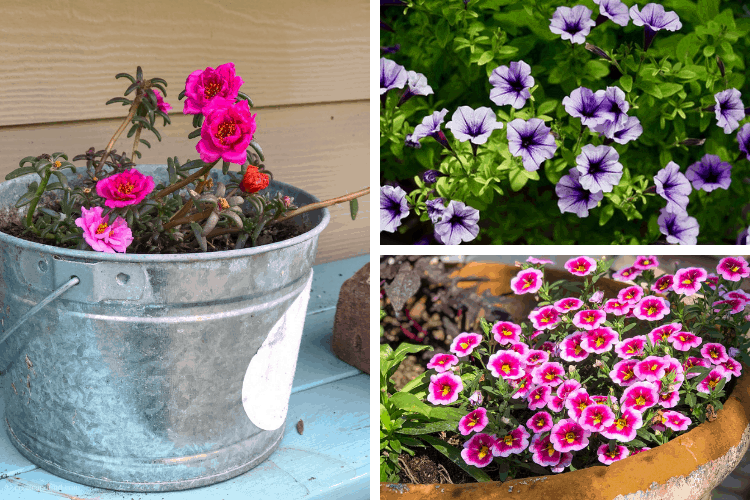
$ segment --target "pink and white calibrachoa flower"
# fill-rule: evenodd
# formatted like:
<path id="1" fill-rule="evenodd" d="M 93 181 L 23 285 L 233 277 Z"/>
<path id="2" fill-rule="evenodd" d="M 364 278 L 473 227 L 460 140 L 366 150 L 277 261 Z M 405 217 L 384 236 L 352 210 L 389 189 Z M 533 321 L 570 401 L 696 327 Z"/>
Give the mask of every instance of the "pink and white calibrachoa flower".
<path id="1" fill-rule="evenodd" d="M 593 295 L 589 298 L 589 302 L 598 304 L 601 303 L 604 297 L 604 294 L 602 290 L 599 290 L 592 294 Z"/>
<path id="2" fill-rule="evenodd" d="M 687 380 L 691 379 L 700 375 L 700 373 L 696 372 L 689 372 L 690 368 L 698 366 L 707 368 L 711 366 L 711 364 L 708 360 L 703 358 L 699 358 L 691 356 L 683 363 L 683 367 Z"/>
<path id="3" fill-rule="evenodd" d="M 679 412 L 669 410 L 662 412 L 661 420 L 662 424 L 674 431 L 682 431 L 687 430 L 688 426 L 692 423 L 692 420 L 688 417 Z"/>
<path id="4" fill-rule="evenodd" d="M 75 224 L 79 227 L 83 229 L 83 237 L 86 243 L 95 251 L 109 253 L 125 253 L 127 248 L 133 241 L 132 231 L 128 226 L 126 221 L 122 217 L 118 216 L 110 226 L 108 223 L 109 217 L 102 217 L 103 207 L 94 206 L 90 210 L 85 207 L 81 207 L 82 217 L 75 219 Z"/>
<path id="5" fill-rule="evenodd" d="M 527 356 L 531 349 L 526 343 L 520 342 L 511 342 L 508 346 L 511 350 L 519 354 L 523 357 Z"/>
<path id="6" fill-rule="evenodd" d="M 548 385 L 542 385 L 531 390 L 526 398 L 528 402 L 528 408 L 531 410 L 538 410 L 545 407 L 551 399 L 552 388 Z"/>
<path id="7" fill-rule="evenodd" d="M 639 362 L 634 366 L 633 370 L 635 374 L 640 380 L 644 380 L 650 382 L 656 382 L 664 376 L 667 366 L 667 364 L 662 357 L 655 356 L 649 356 Z"/>
<path id="8" fill-rule="evenodd" d="M 482 340 L 482 336 L 474 333 L 463 332 L 454 338 L 449 349 L 452 352 L 459 357 L 465 357 L 471 354 L 474 348 L 480 344 Z"/>
<path id="9" fill-rule="evenodd" d="M 443 373 L 431 375 L 428 390 L 427 400 L 434 405 L 447 405 L 456 401 L 460 393 L 463 389 L 463 384 L 461 378 L 451 372 L 445 372 Z"/>
<path id="10" fill-rule="evenodd" d="M 626 359 L 615 364 L 609 374 L 610 378 L 619 385 L 624 387 L 628 387 L 638 382 L 638 379 L 634 372 L 634 366 L 640 362 L 634 359 Z"/>
<path id="11" fill-rule="evenodd" d="M 602 404 L 594 404 L 587 407 L 583 410 L 579 419 L 578 420 L 579 425 L 585 429 L 594 432 L 600 432 L 614 423 L 615 415 L 613 411 L 609 406 Z"/>
<path id="12" fill-rule="evenodd" d="M 665 274 L 658 278 L 655 282 L 651 287 L 651 291 L 663 294 L 670 290 L 672 290 L 673 286 L 674 279 L 673 275 Z"/>
<path id="13" fill-rule="evenodd" d="M 554 473 L 561 473 L 566 467 L 570 466 L 572 462 L 573 454 L 569 452 L 566 452 L 561 454 L 560 462 L 556 465 L 550 467 L 550 470 Z"/>
<path id="14" fill-rule="evenodd" d="M 583 410 L 587 407 L 595 403 L 584 388 L 579 388 L 569 393 L 564 404 L 571 419 L 578 420 Z"/>
<path id="15" fill-rule="evenodd" d="M 578 256 L 580 257 L 573 258 L 567 261 L 564 266 L 567 271 L 578 276 L 586 276 L 596 271 L 596 261 L 586 256 Z"/>
<path id="16" fill-rule="evenodd" d="M 726 371 L 725 375 L 728 381 L 731 375 L 738 377 L 741 375 L 741 364 L 735 360 L 730 357 L 724 362 L 719 365 L 723 367 Z"/>
<path id="17" fill-rule="evenodd" d="M 684 370 L 679 360 L 675 358 L 668 355 L 662 357 L 665 363 L 665 376 L 667 376 L 674 372 L 674 378 L 672 384 L 676 389 L 680 387 L 685 378 Z"/>
<path id="18" fill-rule="evenodd" d="M 139 204 L 149 194 L 154 190 L 155 184 L 152 176 L 147 176 L 135 169 L 129 169 L 100 180 L 96 183 L 96 191 L 99 196 L 106 199 L 105 206 L 112 208 L 117 208 Z"/>
<path id="19" fill-rule="evenodd" d="M 435 369 L 437 373 L 441 373 L 450 370 L 451 367 L 457 365 L 459 361 L 458 357 L 454 355 L 445 353 L 438 353 L 432 357 L 430 361 L 426 366 L 427 369 Z"/>
<path id="20" fill-rule="evenodd" d="M 526 373 L 524 376 L 518 379 L 508 379 L 507 381 L 511 387 L 516 392 L 512 395 L 512 399 L 525 399 L 534 387 L 531 381 L 532 378 L 531 373 Z"/>
<path id="21" fill-rule="evenodd" d="M 488 361 L 487 366 L 490 370 L 493 376 L 509 380 L 514 380 L 523 377 L 526 373 L 524 368 L 523 357 L 519 354 L 513 351 L 499 351 L 491 356 Z"/>
<path id="22" fill-rule="evenodd" d="M 717 285 L 718 287 L 719 276 L 716 275 L 712 273 L 708 273 L 708 276 L 705 282 L 706 285 L 713 290 L 716 290 Z"/>
<path id="23" fill-rule="evenodd" d="M 659 396 L 659 400 L 658 404 L 664 408 L 671 408 L 677 405 L 680 399 L 678 390 L 674 390 L 674 391 L 663 393 L 660 392 Z M 661 388 L 661 383 L 658 383 L 659 387 Z"/>
<path id="24" fill-rule="evenodd" d="M 620 281 L 628 281 L 637 277 L 641 275 L 641 271 L 632 266 L 631 267 L 627 267 L 613 274 L 613 279 Z"/>
<path id="25" fill-rule="evenodd" d="M 510 285 L 515 294 L 535 293 L 542 287 L 543 281 L 543 272 L 537 269 L 530 268 L 521 271 L 512 279 Z"/>
<path id="26" fill-rule="evenodd" d="M 696 388 L 700 392 L 708 394 L 713 392 L 721 381 L 726 378 L 725 376 L 726 370 L 720 365 L 714 367 L 702 381 L 700 382 Z"/>
<path id="27" fill-rule="evenodd" d="M 677 271 L 674 276 L 673 289 L 676 293 L 690 296 L 696 293 L 701 288 L 701 283 L 707 279 L 708 275 L 704 269 L 700 268 L 685 268 Z"/>
<path id="28" fill-rule="evenodd" d="M 578 451 L 588 446 L 591 432 L 585 429 L 575 421 L 571 419 L 562 419 L 553 426 L 550 436 L 550 441 L 556 450 L 562 452 Z"/>
<path id="29" fill-rule="evenodd" d="M 686 352 L 695 347 L 698 347 L 702 342 L 702 338 L 695 335 L 689 332 L 678 331 L 671 334 L 668 339 L 675 349 L 681 351 Z"/>
<path id="30" fill-rule="evenodd" d="M 480 432 L 488 425 L 489 421 L 486 409 L 482 407 L 478 407 L 463 417 L 459 420 L 458 429 L 461 434 L 465 436 L 470 434 L 472 432 Z"/>
<path id="31" fill-rule="evenodd" d="M 606 319 L 606 313 L 600 310 L 590 309 L 592 310 L 583 310 L 576 313 L 572 320 L 573 324 L 577 327 L 586 330 L 592 330 L 598 328 Z"/>
<path id="32" fill-rule="evenodd" d="M 619 338 L 618 334 L 612 328 L 606 327 L 600 327 L 584 333 L 584 335 L 581 346 L 586 351 L 591 353 L 600 354 L 611 350 L 616 343 L 618 342 Z"/>
<path id="33" fill-rule="evenodd" d="M 708 360 L 713 364 L 717 365 L 725 362 L 729 358 L 725 348 L 723 345 L 716 343 L 707 343 L 701 348 L 700 352 L 703 357 Z"/>
<path id="34" fill-rule="evenodd" d="M 654 406 L 658 403 L 659 395 L 656 384 L 646 381 L 640 381 L 625 389 L 620 401 L 623 408 L 631 408 L 641 412 L 649 408 Z"/>
<path id="35" fill-rule="evenodd" d="M 527 420 L 526 424 L 529 429 L 536 433 L 540 433 L 545 432 L 552 429 L 554 423 L 551 414 L 545 411 L 539 411 L 533 415 Z"/>
<path id="36" fill-rule="evenodd" d="M 495 340 L 501 345 L 507 344 L 513 342 L 518 342 L 520 339 L 520 335 L 522 330 L 521 326 L 511 322 L 505 321 L 501 321 L 494 324 L 491 329 Z"/>
<path id="37" fill-rule="evenodd" d="M 529 318 L 532 322 L 533 328 L 541 330 L 548 329 L 552 330 L 557 326 L 560 321 L 559 314 L 553 306 L 544 306 L 533 311 L 529 314 Z"/>
<path id="38" fill-rule="evenodd" d="M 478 467 L 484 467 L 493 461 L 493 450 L 496 444 L 496 440 L 494 436 L 483 433 L 479 433 L 472 436 L 468 441 L 463 444 L 463 449 L 460 454 L 466 463 Z"/>
<path id="39" fill-rule="evenodd" d="M 621 341 L 613 348 L 620 358 L 625 359 L 630 359 L 634 357 L 639 357 L 643 355 L 647 340 L 646 336 L 638 335 Z"/>
<path id="40" fill-rule="evenodd" d="M 644 296 L 644 292 L 642 288 L 638 285 L 634 285 L 626 288 L 619 291 L 617 297 L 619 301 L 630 305 L 634 305 L 638 303 Z"/>
<path id="41" fill-rule="evenodd" d="M 562 456 L 561 452 L 556 450 L 550 439 L 551 435 L 546 434 L 544 435 L 536 433 L 533 437 L 529 448 L 532 453 L 532 460 L 539 465 L 544 467 L 556 465 L 560 463 Z"/>
<path id="42" fill-rule="evenodd" d="M 529 256 L 526 261 L 533 264 L 538 264 L 542 265 L 549 264 L 553 264 L 554 262 L 550 260 L 545 259 L 541 259 L 533 257 Z"/>
<path id="43" fill-rule="evenodd" d="M 564 407 L 565 402 L 570 393 L 580 388 L 581 386 L 580 382 L 574 379 L 565 380 L 557 389 L 556 394 L 548 403 L 548 407 L 555 412 L 560 412 Z"/>
<path id="44" fill-rule="evenodd" d="M 528 448 L 530 434 L 528 433 L 523 425 L 519 425 L 517 428 L 504 436 L 499 437 L 496 442 L 493 452 L 494 456 L 506 457 L 512 454 L 517 454 L 522 452 Z"/>
<path id="45" fill-rule="evenodd" d="M 750 296 L 744 290 L 738 289 L 740 290 L 731 291 L 723 294 L 722 297 L 726 299 L 736 299 L 741 301 L 747 304 L 750 300 Z"/>
<path id="46" fill-rule="evenodd" d="M 565 374 L 565 369 L 559 362 L 545 362 L 532 371 L 532 381 L 534 384 L 547 385 L 551 387 L 555 387 L 559 385 L 563 382 L 563 378 Z"/>
<path id="47" fill-rule="evenodd" d="M 526 355 L 524 359 L 527 368 L 533 367 L 537 367 L 549 361 L 549 355 L 546 351 L 540 350 L 530 350 Z"/>
<path id="48" fill-rule="evenodd" d="M 581 347 L 584 336 L 583 332 L 576 332 L 569 335 L 560 342 L 560 357 L 564 360 L 570 362 L 577 362 L 586 358 L 590 353 Z"/>
<path id="49" fill-rule="evenodd" d="M 554 303 L 553 306 L 559 313 L 565 313 L 570 311 L 574 311 L 580 309 L 584 303 L 580 299 L 573 297 L 568 297 L 559 300 Z"/>
<path id="50" fill-rule="evenodd" d="M 481 391 L 477 390 L 470 395 L 468 399 L 470 405 L 474 406 L 478 406 L 482 404 L 483 400 L 483 397 Z"/>
<path id="51" fill-rule="evenodd" d="M 622 445 L 616 445 L 613 451 L 610 452 L 608 443 L 606 443 L 599 446 L 597 450 L 597 455 L 600 462 L 608 465 L 628 457 L 630 453 L 627 447 Z"/>
<path id="52" fill-rule="evenodd" d="M 750 268 L 747 261 L 741 257 L 726 257 L 721 259 L 717 267 L 717 272 L 726 280 L 735 282 L 747 277 L 750 276 Z"/>
<path id="53" fill-rule="evenodd" d="M 658 268 L 659 262 L 656 256 L 638 256 L 632 266 L 639 270 L 644 270 L 653 269 Z"/>
<path id="54" fill-rule="evenodd" d="M 631 308 L 630 304 L 624 302 L 620 302 L 619 299 L 608 299 L 602 308 L 603 311 L 608 314 L 612 314 L 615 316 L 621 316 L 626 315 L 630 312 Z"/>
<path id="55" fill-rule="evenodd" d="M 615 419 L 612 425 L 601 431 L 601 434 L 608 439 L 616 439 L 622 442 L 629 442 L 636 438 L 637 430 L 643 426 L 642 413 L 632 408 L 624 408 L 620 416 Z"/>
<path id="56" fill-rule="evenodd" d="M 633 309 L 633 313 L 638 319 L 652 321 L 662 320 L 670 311 L 670 306 L 669 302 L 662 298 L 657 296 L 645 296 Z"/>
<path id="57" fill-rule="evenodd" d="M 656 345 L 660 343 L 664 343 L 668 342 L 671 335 L 680 331 L 682 327 L 682 323 L 673 323 L 661 326 L 654 329 L 648 333 L 648 337 L 653 345 Z"/>
<path id="58" fill-rule="evenodd" d="M 644 447 L 640 448 L 637 448 L 631 451 L 631 456 L 640 453 L 647 451 L 651 449 L 650 447 Z"/>
<path id="59" fill-rule="evenodd" d="M 713 302 L 712 306 L 714 306 L 714 312 L 719 313 L 723 311 L 725 306 L 729 306 L 729 310 L 725 312 L 727 312 L 730 314 L 734 314 L 743 313 L 746 304 L 743 300 L 739 299 L 727 299 Z"/>

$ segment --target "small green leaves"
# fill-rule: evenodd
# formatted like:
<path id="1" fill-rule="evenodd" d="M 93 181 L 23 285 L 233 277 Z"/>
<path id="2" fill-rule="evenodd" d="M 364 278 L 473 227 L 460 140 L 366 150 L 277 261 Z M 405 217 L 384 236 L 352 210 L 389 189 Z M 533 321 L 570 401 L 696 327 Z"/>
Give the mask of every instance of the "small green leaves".
<path id="1" fill-rule="evenodd" d="M 355 199 L 349 201 L 350 208 L 350 212 L 352 220 L 356 220 L 356 218 L 358 210 L 358 201 L 355 197 Z"/>
<path id="2" fill-rule="evenodd" d="M 624 75 L 619 79 L 619 83 L 623 90 L 624 90 L 628 93 L 632 91 L 633 80 L 632 76 L 628 75 Z"/>

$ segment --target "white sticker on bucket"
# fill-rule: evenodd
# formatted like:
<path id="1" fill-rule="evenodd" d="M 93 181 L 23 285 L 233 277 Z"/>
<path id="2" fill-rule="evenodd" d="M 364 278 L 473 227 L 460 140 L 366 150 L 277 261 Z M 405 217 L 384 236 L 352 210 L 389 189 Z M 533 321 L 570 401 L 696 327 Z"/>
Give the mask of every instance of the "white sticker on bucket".
<path id="1" fill-rule="evenodd" d="M 264 430 L 276 430 L 285 422 L 299 350 L 311 288 L 313 273 L 300 294 L 273 327 L 265 341 L 250 362 L 244 378 L 242 390 L 242 401 L 245 412 L 254 425 Z"/>

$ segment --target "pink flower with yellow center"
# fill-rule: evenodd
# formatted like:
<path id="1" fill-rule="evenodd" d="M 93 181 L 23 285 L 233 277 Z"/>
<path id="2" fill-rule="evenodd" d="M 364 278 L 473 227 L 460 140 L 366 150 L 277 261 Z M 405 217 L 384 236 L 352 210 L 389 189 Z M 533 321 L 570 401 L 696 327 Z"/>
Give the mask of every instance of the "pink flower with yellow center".
<path id="1" fill-rule="evenodd" d="M 465 357 L 471 354 L 474 348 L 480 344 L 482 340 L 482 336 L 474 333 L 463 332 L 454 338 L 449 349 L 459 357 Z"/>
<path id="2" fill-rule="evenodd" d="M 702 282 L 706 280 L 708 276 L 706 271 L 701 268 L 685 268 L 677 271 L 674 276 L 673 285 L 673 289 L 676 293 L 690 296 L 696 293 L 700 288 Z"/>
<path id="3" fill-rule="evenodd" d="M 609 406 L 602 404 L 594 404 L 586 407 L 582 412 L 578 422 L 581 427 L 592 432 L 598 432 L 610 426 L 615 421 L 615 414 Z"/>
<path id="4" fill-rule="evenodd" d="M 511 322 L 501 321 L 494 324 L 491 330 L 496 341 L 501 345 L 507 344 L 513 342 L 518 342 L 520 339 L 520 335 L 522 330 L 521 326 Z"/>
<path id="5" fill-rule="evenodd" d="M 719 364 L 718 366 L 722 366 L 726 371 L 727 381 L 732 374 L 736 377 L 740 377 L 742 368 L 740 363 L 735 360 L 729 357 L 725 362 Z"/>
<path id="6" fill-rule="evenodd" d="M 640 362 L 634 359 L 626 359 L 615 364 L 609 374 L 610 377 L 614 382 L 623 387 L 629 387 L 639 381 L 638 377 L 634 374 L 634 366 Z"/>
<path id="7" fill-rule="evenodd" d="M 678 390 L 675 390 L 671 392 L 662 393 L 660 392 L 659 396 L 659 400 L 658 404 L 664 408 L 670 408 L 674 407 L 678 404 L 680 399 Z"/>
<path id="8" fill-rule="evenodd" d="M 707 359 L 699 358 L 691 356 L 683 363 L 683 367 L 687 380 L 691 379 L 700 375 L 700 373 L 696 372 L 690 372 L 689 369 L 698 366 L 707 368 L 711 366 L 711 363 Z"/>
<path id="9" fill-rule="evenodd" d="M 645 296 L 633 309 L 633 313 L 638 319 L 652 321 L 662 320 L 670 311 L 670 304 L 663 298 L 655 296 Z"/>
<path id="10" fill-rule="evenodd" d="M 152 177 L 144 175 L 136 169 L 130 169 L 100 180 L 96 183 L 96 190 L 98 195 L 106 200 L 105 203 L 106 207 L 115 208 L 136 205 L 142 201 L 149 194 L 153 191 L 155 184 Z"/>
<path id="11" fill-rule="evenodd" d="M 644 270 L 653 269 L 658 268 L 659 262 L 656 256 L 638 256 L 632 266 L 639 270 Z"/>
<path id="12" fill-rule="evenodd" d="M 663 377 L 665 373 L 667 365 L 662 357 L 655 356 L 649 356 L 639 362 L 634 366 L 633 370 L 635 374 L 640 380 L 644 380 L 650 382 L 655 382 Z"/>
<path id="13" fill-rule="evenodd" d="M 563 382 L 563 378 L 565 374 L 565 369 L 559 362 L 544 362 L 538 367 L 533 369 L 532 374 L 532 381 L 534 384 L 547 385 L 551 387 L 555 387 L 559 385 Z"/>
<path id="14" fill-rule="evenodd" d="M 637 430 L 643 426 L 642 413 L 631 408 L 624 408 L 620 416 L 615 418 L 612 424 L 605 429 L 601 431 L 601 434 L 608 439 L 616 439 L 622 442 L 629 442 L 636 438 Z"/>
<path id="15" fill-rule="evenodd" d="M 507 380 L 512 389 L 516 392 L 512 395 L 512 399 L 525 399 L 534 387 L 531 381 L 532 378 L 531 373 L 526 373 L 524 376 L 518 379 L 511 379 Z"/>
<path id="16" fill-rule="evenodd" d="M 482 407 L 478 407 L 460 419 L 458 426 L 459 431 L 463 436 L 468 435 L 472 432 L 480 432 L 488 425 L 489 421 L 486 409 Z"/>
<path id="17" fill-rule="evenodd" d="M 550 440 L 555 450 L 562 452 L 578 451 L 588 446 L 591 432 L 585 429 L 575 421 L 571 419 L 562 419 L 553 426 L 550 436 Z"/>
<path id="18" fill-rule="evenodd" d="M 541 287 L 543 283 L 543 272 L 537 269 L 530 268 L 520 271 L 515 277 L 511 279 L 511 289 L 517 294 L 536 293 Z"/>
<path id="19" fill-rule="evenodd" d="M 704 379 L 700 382 L 696 388 L 700 392 L 708 394 L 714 392 L 717 388 L 718 384 L 724 380 L 726 371 L 723 367 L 720 365 L 713 368 Z"/>
<path id="20" fill-rule="evenodd" d="M 671 335 L 675 333 L 680 331 L 682 327 L 682 323 L 673 323 L 658 327 L 649 332 L 648 337 L 653 345 L 656 345 L 660 343 L 664 343 L 668 342 Z"/>
<path id="21" fill-rule="evenodd" d="M 735 282 L 747 277 L 750 276 L 750 268 L 747 261 L 741 257 L 726 257 L 721 259 L 717 267 L 717 272 L 726 280 Z"/>
<path id="22" fill-rule="evenodd" d="M 524 359 L 527 368 L 533 367 L 537 367 L 549 361 L 549 355 L 546 351 L 538 350 L 530 350 L 526 355 Z"/>
<path id="23" fill-rule="evenodd" d="M 459 360 L 455 355 L 444 353 L 440 353 L 433 356 L 430 361 L 426 366 L 427 369 L 435 369 L 437 373 L 441 373 L 450 370 L 451 367 L 458 364 Z"/>
<path id="24" fill-rule="evenodd" d="M 556 395 L 552 397 L 548 403 L 548 407 L 555 412 L 560 412 L 564 407 L 565 402 L 569 394 L 581 387 L 581 383 L 574 379 L 565 380 L 557 389 Z"/>
<path id="25" fill-rule="evenodd" d="M 627 315 L 631 309 L 631 305 L 622 301 L 621 303 L 619 299 L 608 299 L 602 308 L 603 311 L 608 314 L 612 314 L 616 316 L 620 316 Z"/>
<path id="26" fill-rule="evenodd" d="M 628 281 L 633 279 L 641 275 L 641 271 L 632 266 L 631 267 L 627 267 L 613 274 L 613 279 L 620 281 Z"/>
<path id="27" fill-rule="evenodd" d="M 713 364 L 716 365 L 723 363 L 729 359 L 725 348 L 723 345 L 716 343 L 707 343 L 701 348 L 700 352 L 702 356 Z"/>
<path id="28" fill-rule="evenodd" d="M 578 311 L 574 316 L 572 320 L 573 324 L 577 327 L 586 330 L 592 330 L 598 328 L 606 319 L 606 313 L 600 310 L 595 310 L 586 310 Z"/>
<path id="29" fill-rule="evenodd" d="M 658 403 L 659 395 L 656 384 L 646 381 L 640 381 L 626 388 L 620 400 L 621 404 L 623 408 L 631 408 L 641 412 L 649 408 L 654 406 Z"/>
<path id="30" fill-rule="evenodd" d="M 731 291 L 722 295 L 726 299 L 737 299 L 747 304 L 750 300 L 750 296 L 744 290 L 739 289 L 739 290 Z"/>
<path id="31" fill-rule="evenodd" d="M 672 385 L 679 389 L 685 379 L 684 370 L 679 360 L 675 358 L 668 355 L 662 357 L 665 363 L 665 371 L 664 375 L 667 376 L 674 372 L 674 377 Z"/>
<path id="32" fill-rule="evenodd" d="M 672 290 L 674 278 L 673 275 L 665 274 L 658 278 L 655 283 L 651 287 L 651 291 L 663 294 L 671 290 Z"/>
<path id="33" fill-rule="evenodd" d="M 83 230 L 83 237 L 85 242 L 95 251 L 109 253 L 125 253 L 127 247 L 132 243 L 133 239 L 132 232 L 124 218 L 118 216 L 110 226 L 108 223 L 109 217 L 102 215 L 103 211 L 102 207 L 95 206 L 90 209 L 85 207 L 81 207 L 82 216 L 75 220 L 75 224 Z"/>
<path id="34" fill-rule="evenodd" d="M 257 127 L 255 120 L 256 115 L 251 113 L 248 102 L 244 100 L 235 103 L 233 99 L 226 99 L 222 97 L 214 97 L 202 110 L 205 117 L 201 130 L 201 139 L 195 146 L 203 162 L 212 163 L 222 159 L 228 163 L 243 164 L 247 161 L 247 149 Z"/>
<path id="35" fill-rule="evenodd" d="M 586 256 L 581 256 L 568 260 L 564 265 L 565 269 L 572 274 L 579 276 L 586 276 L 596 271 L 596 261 Z"/>
<path id="36" fill-rule="evenodd" d="M 531 349 L 526 343 L 520 342 L 511 342 L 508 346 L 511 350 L 519 354 L 523 357 L 527 356 Z"/>
<path id="37" fill-rule="evenodd" d="M 630 359 L 634 357 L 639 357 L 643 355 L 647 339 L 646 336 L 638 335 L 622 341 L 617 344 L 614 349 L 620 358 L 625 359 Z"/>
<path id="38" fill-rule="evenodd" d="M 533 410 L 538 410 L 545 407 L 551 398 L 552 388 L 548 385 L 542 385 L 531 390 L 526 398 L 528 402 L 528 409 Z"/>
<path id="39" fill-rule="evenodd" d="M 682 431 L 686 430 L 692 422 L 690 418 L 686 416 L 679 412 L 669 410 L 662 413 L 662 424 L 674 431 Z"/>
<path id="40" fill-rule="evenodd" d="M 564 403 L 570 418 L 577 421 L 580 418 L 581 414 L 585 408 L 595 403 L 584 388 L 579 388 L 569 393 Z"/>
<path id="41" fill-rule="evenodd" d="M 488 361 L 487 366 L 494 377 L 510 380 L 519 379 L 525 375 L 525 371 L 522 356 L 515 351 L 499 351 L 491 356 Z"/>
<path id="42" fill-rule="evenodd" d="M 554 303 L 553 306 L 559 313 L 565 313 L 570 311 L 574 311 L 580 309 L 584 303 L 580 299 L 573 297 L 568 297 L 559 300 Z"/>
<path id="43" fill-rule="evenodd" d="M 708 273 L 708 277 L 706 279 L 705 284 L 710 288 L 715 291 L 717 286 L 718 286 L 719 276 L 716 275 L 712 273 Z"/>
<path id="44" fill-rule="evenodd" d="M 543 435 L 536 433 L 533 437 L 529 448 L 532 453 L 532 460 L 539 465 L 543 467 L 556 465 L 560 463 L 562 456 L 561 452 L 557 451 L 551 441 L 551 435 Z"/>
<path id="45" fill-rule="evenodd" d="M 554 423 L 552 417 L 549 412 L 543 411 L 539 411 L 533 415 L 527 420 L 526 425 L 531 430 L 536 433 L 540 433 L 545 432 L 552 429 Z"/>
<path id="46" fill-rule="evenodd" d="M 582 332 L 576 332 L 569 335 L 560 342 L 560 357 L 564 360 L 570 362 L 577 362 L 586 358 L 590 353 L 581 347 L 584 335 Z"/>
<path id="47" fill-rule="evenodd" d="M 461 456 L 467 464 L 482 468 L 486 466 L 493 460 L 493 449 L 496 443 L 495 437 L 484 433 L 479 433 L 472 436 L 468 441 L 463 444 L 463 449 L 461 452 Z"/>
<path id="48" fill-rule="evenodd" d="M 493 451 L 493 455 L 501 457 L 506 457 L 512 454 L 517 454 L 522 452 L 528 448 L 530 434 L 528 433 L 523 425 L 519 425 L 517 428 L 504 436 L 500 436 L 497 440 Z"/>
<path id="49" fill-rule="evenodd" d="M 673 333 L 668 337 L 668 341 L 672 344 L 675 349 L 681 351 L 686 352 L 695 347 L 699 347 L 702 342 L 702 338 L 695 335 L 689 332 L 678 331 Z"/>
<path id="50" fill-rule="evenodd" d="M 204 70 L 197 70 L 189 75 L 186 82 L 185 93 L 184 114 L 205 114 L 205 108 L 217 97 L 221 97 L 233 102 L 238 95 L 239 89 L 244 83 L 241 77 L 235 75 L 234 63 L 230 62 L 219 66 L 214 69 L 209 67 Z"/>
<path id="51" fill-rule="evenodd" d="M 609 445 L 606 443 L 599 446 L 597 450 L 597 455 L 600 462 L 606 465 L 608 465 L 628 457 L 630 453 L 627 447 L 622 445 L 616 445 L 611 452 L 609 448 Z"/>
<path id="52" fill-rule="evenodd" d="M 745 304 L 746 304 L 743 300 L 739 299 L 726 299 L 714 302 L 713 302 L 712 306 L 714 306 L 714 312 L 719 313 L 725 310 L 728 305 L 728 314 L 736 314 L 744 312 Z"/>
<path id="53" fill-rule="evenodd" d="M 631 305 L 635 305 L 642 299 L 644 295 L 644 291 L 640 286 L 634 285 L 621 290 L 618 294 L 618 300 L 623 303 Z"/>
<path id="54" fill-rule="evenodd" d="M 554 329 L 560 321 L 559 313 L 555 310 L 554 306 L 545 306 L 531 312 L 528 317 L 532 322 L 534 328 L 539 330 Z"/>
<path id="55" fill-rule="evenodd" d="M 460 377 L 450 372 L 431 375 L 428 390 L 427 400 L 434 405 L 447 405 L 456 401 L 460 393 L 463 389 L 463 384 Z"/>
<path id="56" fill-rule="evenodd" d="M 610 351 L 618 340 L 618 334 L 612 328 L 606 327 L 601 327 L 585 332 L 581 345 L 583 349 L 591 353 L 599 354 Z"/>

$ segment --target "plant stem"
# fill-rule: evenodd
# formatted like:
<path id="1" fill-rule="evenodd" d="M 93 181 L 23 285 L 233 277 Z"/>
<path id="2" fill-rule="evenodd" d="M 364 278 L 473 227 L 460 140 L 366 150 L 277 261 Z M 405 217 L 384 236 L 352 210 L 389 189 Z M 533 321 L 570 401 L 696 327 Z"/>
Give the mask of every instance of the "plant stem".
<path id="1" fill-rule="evenodd" d="M 193 206 L 193 201 L 191 198 L 180 210 L 171 217 L 169 223 L 173 221 L 177 220 L 184 216 Z M 206 180 L 200 182 L 197 187 L 195 191 L 199 194 L 201 194 L 206 184 Z"/>
<path id="2" fill-rule="evenodd" d="M 135 155 L 138 150 L 138 144 L 140 139 L 140 135 L 142 130 L 142 125 L 139 125 L 135 133 L 135 138 L 132 152 L 131 156 L 131 160 L 134 161 L 135 159 Z"/>
<path id="3" fill-rule="evenodd" d="M 37 189 L 34 197 L 28 209 L 26 219 L 26 225 L 37 233 L 35 226 L 33 224 L 33 217 L 38 203 L 45 190 L 51 175 L 51 171 L 47 170 L 46 174 L 43 178 Z"/>
<path id="4" fill-rule="evenodd" d="M 189 184 L 203 175 L 208 173 L 218 162 L 218 160 L 212 163 L 207 164 L 201 169 L 182 180 L 172 185 L 167 187 L 155 195 L 154 199 L 158 200 L 176 191 Z"/>
<path id="5" fill-rule="evenodd" d="M 208 208 L 202 212 L 194 214 L 184 218 L 175 220 L 171 220 L 163 226 L 165 231 L 174 227 L 182 224 L 186 224 L 192 222 L 198 222 L 203 220 L 210 216 L 214 208 Z"/>
<path id="6" fill-rule="evenodd" d="M 95 174 L 99 173 L 103 167 L 109 154 L 113 148 L 115 143 L 132 119 L 135 115 L 142 99 L 142 91 L 139 89 L 136 96 L 133 101 L 130 108 L 129 113 L 110 140 L 102 157 L 98 165 L 95 170 Z"/>

